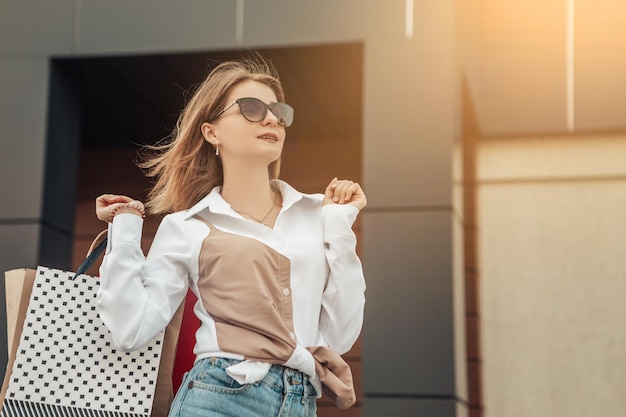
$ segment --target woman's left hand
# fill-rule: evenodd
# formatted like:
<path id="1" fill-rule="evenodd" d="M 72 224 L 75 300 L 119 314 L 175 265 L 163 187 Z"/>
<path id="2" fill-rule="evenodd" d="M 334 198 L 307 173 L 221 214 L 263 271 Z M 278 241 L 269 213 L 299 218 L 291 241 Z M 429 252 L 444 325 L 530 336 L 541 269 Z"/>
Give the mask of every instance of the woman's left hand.
<path id="1" fill-rule="evenodd" d="M 335 177 L 326 188 L 322 205 L 333 204 L 351 204 L 361 211 L 367 204 L 366 196 L 365 195 L 359 184 L 349 180 L 339 180 Z"/>

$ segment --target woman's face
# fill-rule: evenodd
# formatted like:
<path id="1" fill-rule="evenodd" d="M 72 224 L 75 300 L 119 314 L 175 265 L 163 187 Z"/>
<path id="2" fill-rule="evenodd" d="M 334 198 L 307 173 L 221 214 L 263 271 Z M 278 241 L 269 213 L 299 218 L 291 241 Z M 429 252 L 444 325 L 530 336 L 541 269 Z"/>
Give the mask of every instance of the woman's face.
<path id="1" fill-rule="evenodd" d="M 219 150 L 223 163 L 227 163 L 232 160 L 238 159 L 244 162 L 260 162 L 266 166 L 280 157 L 286 135 L 285 128 L 280 125 L 277 117 L 268 109 L 264 119 L 257 122 L 251 122 L 242 115 L 239 104 L 236 104 L 229 108 L 215 120 L 210 123 L 216 138 L 219 142 Z M 256 98 L 267 104 L 277 103 L 277 98 L 272 89 L 265 84 L 249 80 L 237 84 L 231 91 L 226 101 L 227 106 L 238 99 L 247 97 Z"/>

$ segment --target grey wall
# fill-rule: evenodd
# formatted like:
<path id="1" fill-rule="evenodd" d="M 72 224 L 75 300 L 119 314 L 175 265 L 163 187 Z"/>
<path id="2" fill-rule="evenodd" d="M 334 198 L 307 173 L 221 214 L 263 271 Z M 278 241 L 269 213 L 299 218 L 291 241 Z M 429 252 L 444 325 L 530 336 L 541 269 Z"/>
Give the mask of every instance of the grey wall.
<path id="1" fill-rule="evenodd" d="M 108 2 L 57 0 L 42 2 L 6 0 L 0 1 L 0 107 L 2 152 L 0 156 L 0 270 L 35 266 L 42 261 L 55 262 L 55 255 L 43 256 L 39 246 L 52 237 L 56 243 L 72 232 L 63 216 L 56 215 L 64 205 L 43 186 L 57 184 L 44 165 L 47 134 L 59 128 L 47 126 L 51 56 L 83 56 L 287 46 L 352 41 L 363 41 L 365 54 L 364 78 L 363 177 L 369 203 L 363 222 L 363 255 L 368 285 L 366 321 L 363 336 L 364 416 L 380 416 L 382 412 L 396 416 L 441 416 L 466 415 L 466 400 L 463 322 L 459 284 L 460 209 L 452 196 L 455 143 L 460 130 L 456 24 L 457 10 L 456 0 L 415 1 L 413 38 L 405 37 L 405 1 L 317 0 L 295 2 L 287 0 L 261 1 L 189 0 L 174 2 L 146 0 Z M 4 332 L 0 332 L 0 345 L 4 345 Z"/>

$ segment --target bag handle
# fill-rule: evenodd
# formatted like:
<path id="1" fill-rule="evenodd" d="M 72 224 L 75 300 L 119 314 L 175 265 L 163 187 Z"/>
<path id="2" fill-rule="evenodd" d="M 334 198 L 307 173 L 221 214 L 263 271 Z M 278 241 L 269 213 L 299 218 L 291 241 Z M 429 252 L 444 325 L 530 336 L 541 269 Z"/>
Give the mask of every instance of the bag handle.
<path id="1" fill-rule="evenodd" d="M 88 250 L 86 259 L 82 263 L 77 270 L 75 274 L 71 279 L 74 280 L 77 276 L 85 273 L 93 264 L 106 249 L 108 240 L 106 236 L 108 232 L 108 229 L 105 229 L 98 234 L 93 241 Z M 98 245 L 97 243 L 101 238 L 102 240 Z"/>

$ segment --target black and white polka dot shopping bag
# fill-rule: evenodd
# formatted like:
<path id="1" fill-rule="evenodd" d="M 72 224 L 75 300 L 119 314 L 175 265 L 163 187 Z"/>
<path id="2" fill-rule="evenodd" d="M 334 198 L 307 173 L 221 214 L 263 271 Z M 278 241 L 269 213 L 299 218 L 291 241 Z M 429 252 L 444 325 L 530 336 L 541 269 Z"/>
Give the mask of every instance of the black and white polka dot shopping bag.
<path id="1" fill-rule="evenodd" d="M 79 275 L 74 279 L 74 273 L 39 266 L 36 273 L 15 355 L 10 358 L 4 389 L 5 396 L 0 417 L 27 416 L 65 416 L 150 417 L 152 410 L 163 342 L 163 332 L 142 349 L 131 352 L 123 352 L 113 349 L 111 335 L 98 316 L 95 303 L 99 279 L 86 275 Z"/>

